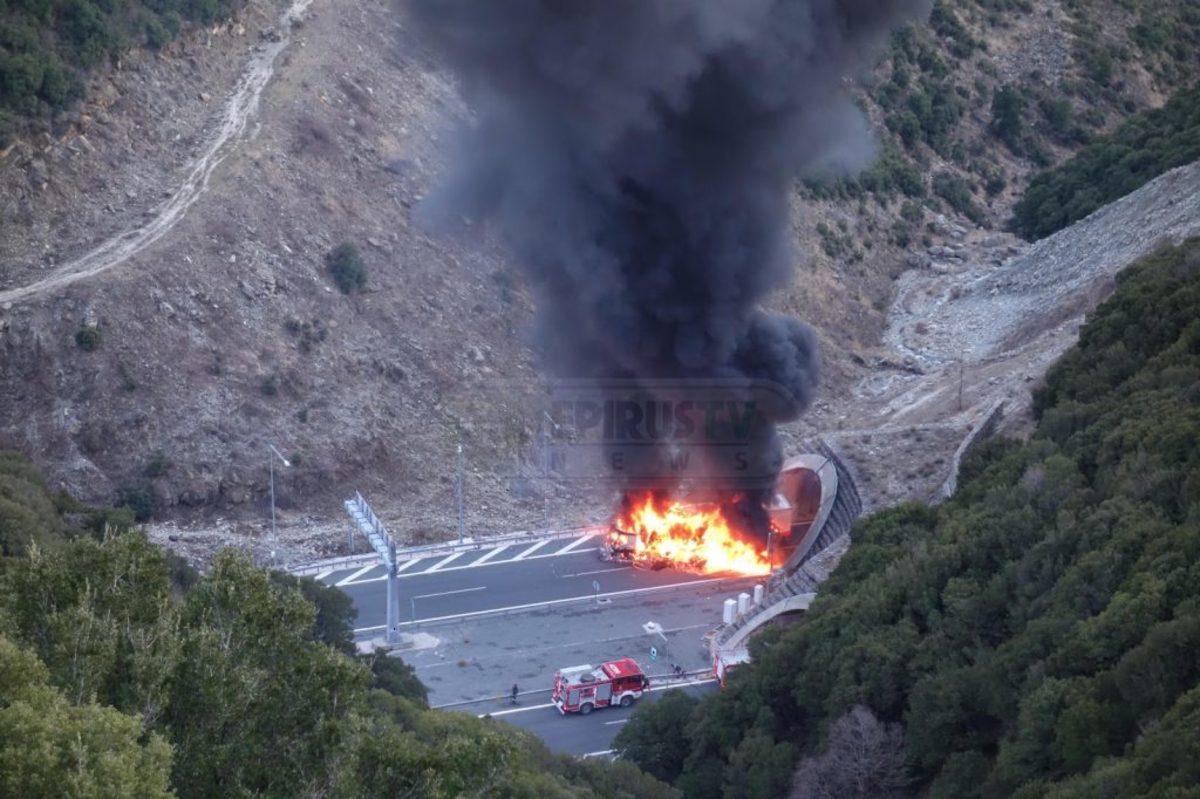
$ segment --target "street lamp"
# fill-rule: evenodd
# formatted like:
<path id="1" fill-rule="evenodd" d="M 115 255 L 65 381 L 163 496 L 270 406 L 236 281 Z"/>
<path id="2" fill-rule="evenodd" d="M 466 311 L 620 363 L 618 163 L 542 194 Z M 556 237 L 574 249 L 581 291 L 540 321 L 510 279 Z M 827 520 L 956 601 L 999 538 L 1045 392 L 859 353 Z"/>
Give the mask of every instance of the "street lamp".
<path id="1" fill-rule="evenodd" d="M 275 566 L 276 550 L 276 522 L 275 501 L 274 478 L 274 467 L 275 457 L 269 458 L 270 486 L 271 528 L 270 550 L 271 564 L 273 568 Z M 268 446 L 271 451 L 282 463 L 284 467 L 290 467 L 291 463 L 273 445 L 268 443 Z"/>
<path id="2" fill-rule="evenodd" d="M 551 472 L 553 465 L 553 460 L 550 448 L 550 441 L 553 433 L 559 432 L 559 424 L 543 409 L 543 416 L 550 427 L 542 426 L 542 457 L 544 472 L 542 476 L 543 480 L 542 492 L 543 496 L 543 522 L 545 530 L 549 532 L 548 502 L 551 484 Z"/>
<path id="3" fill-rule="evenodd" d="M 456 507 L 457 505 L 458 530 L 458 543 L 462 545 L 464 538 L 464 531 L 465 527 L 463 501 L 465 470 L 464 466 L 463 447 L 461 439 L 461 429 L 458 434 L 457 451 Z"/>

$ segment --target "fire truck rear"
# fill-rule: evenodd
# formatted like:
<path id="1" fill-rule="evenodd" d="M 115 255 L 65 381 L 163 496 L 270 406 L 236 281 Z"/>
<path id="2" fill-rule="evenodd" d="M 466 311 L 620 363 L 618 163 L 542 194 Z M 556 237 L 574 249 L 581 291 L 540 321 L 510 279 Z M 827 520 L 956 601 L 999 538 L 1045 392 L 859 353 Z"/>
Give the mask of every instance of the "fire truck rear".
<path id="1" fill-rule="evenodd" d="M 556 673 L 552 701 L 561 713 L 577 712 L 586 715 L 594 709 L 616 705 L 627 707 L 642 696 L 651 683 L 633 658 L 622 658 L 595 666 L 585 665 L 561 669 Z"/>

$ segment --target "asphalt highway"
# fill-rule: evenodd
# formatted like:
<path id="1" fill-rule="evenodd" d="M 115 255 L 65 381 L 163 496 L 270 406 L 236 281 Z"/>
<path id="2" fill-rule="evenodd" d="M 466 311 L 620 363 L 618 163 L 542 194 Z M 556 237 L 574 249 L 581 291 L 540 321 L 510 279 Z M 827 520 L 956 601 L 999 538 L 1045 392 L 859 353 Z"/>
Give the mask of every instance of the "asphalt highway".
<path id="1" fill-rule="evenodd" d="M 400 615 L 405 629 L 417 623 L 450 621 L 485 612 L 535 610 L 551 601 L 575 599 L 609 600 L 642 592 L 717 583 L 735 578 L 684 573 L 672 570 L 649 571 L 600 560 L 597 549 L 602 537 L 594 534 L 509 547 L 488 548 L 406 562 L 400 574 Z M 381 565 L 324 573 L 317 578 L 346 592 L 359 610 L 355 633 L 366 636 L 381 633 L 386 621 L 386 573 Z"/>
<path id="2" fill-rule="evenodd" d="M 604 755 L 633 709 L 605 708 L 584 717 L 577 714 L 562 715 L 548 702 L 554 671 L 564 666 L 598 662 L 615 657 L 635 656 L 652 677 L 677 663 L 687 670 L 702 673 L 712 665 L 701 645 L 701 635 L 719 623 L 723 599 L 749 590 L 755 579 L 731 575 L 698 575 L 671 570 L 649 571 L 601 560 L 597 551 L 603 536 L 594 533 L 480 549 L 401 561 L 399 578 L 401 627 L 424 638 L 420 646 L 395 653 L 416 669 L 435 707 L 491 716 L 534 732 L 556 751 L 581 755 Z M 362 642 L 382 636 L 386 619 L 386 576 L 384 566 L 370 565 L 319 573 L 316 578 L 347 593 L 358 611 L 355 635 Z M 715 690 L 715 683 L 705 675 L 682 689 L 700 695 Z M 519 707 L 507 706 L 507 690 L 517 680 L 523 691 Z M 651 702 L 669 686 L 657 683 L 640 702 Z M 646 633 L 645 626 L 650 620 L 660 625 L 661 634 Z"/>

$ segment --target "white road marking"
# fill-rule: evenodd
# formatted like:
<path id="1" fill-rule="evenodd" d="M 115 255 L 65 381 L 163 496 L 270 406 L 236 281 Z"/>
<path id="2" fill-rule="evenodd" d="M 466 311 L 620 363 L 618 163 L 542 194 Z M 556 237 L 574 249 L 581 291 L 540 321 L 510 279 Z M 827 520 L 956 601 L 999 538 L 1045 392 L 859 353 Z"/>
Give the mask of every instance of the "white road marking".
<path id="1" fill-rule="evenodd" d="M 625 718 L 612 721 L 604 722 L 606 726 L 621 724 L 628 722 L 629 718 Z"/>
<path id="2" fill-rule="evenodd" d="M 397 575 L 419 562 L 420 558 L 414 558 L 403 562 L 397 569 Z M 383 577 L 377 579 L 386 579 L 386 575 Z"/>
<path id="3" fill-rule="evenodd" d="M 598 535 L 593 533 L 584 536 L 578 539 L 566 547 L 558 551 L 556 554 L 565 554 L 575 549 L 584 543 L 594 538 Z"/>
<path id="4" fill-rule="evenodd" d="M 719 582 L 726 582 L 737 578 L 717 577 L 707 579 L 688 581 L 644 588 L 629 589 L 601 594 L 593 594 L 524 604 L 423 619 L 421 623 L 439 622 L 537 608 L 546 608 L 568 603 L 602 600 L 606 598 L 659 591 L 686 586 L 699 586 Z M 355 628 L 354 633 L 362 633 L 382 629 L 387 625 L 377 625 L 369 627 Z M 397 626 L 408 626 L 411 622 L 402 622 Z"/>
<path id="5" fill-rule="evenodd" d="M 470 564 L 473 566 L 477 566 L 482 564 L 493 558 L 511 546 L 509 545 L 505 545 L 497 548 Z"/>
<path id="6" fill-rule="evenodd" d="M 582 572 L 560 575 L 560 577 L 565 578 L 594 575 L 608 572 L 621 571 L 626 571 L 626 569 L 622 567 L 618 567 L 614 568 L 609 568 Z"/>
<path id="7" fill-rule="evenodd" d="M 519 707 L 506 710 L 497 711 L 488 713 L 478 714 L 479 719 L 485 716 L 490 716 L 494 717 L 540 709 L 555 707 L 554 703 L 547 703 L 525 707 Z"/>
<path id="8" fill-rule="evenodd" d="M 424 571 L 423 573 L 431 573 L 437 571 L 447 564 L 465 554 L 465 551 L 460 551 L 451 554 L 436 563 Z"/>
<path id="9" fill-rule="evenodd" d="M 544 540 L 535 544 L 514 557 L 513 560 L 516 561 L 522 560 L 527 557 L 535 551 L 550 543 L 550 540 Z"/>
<path id="10" fill-rule="evenodd" d="M 322 581 L 336 570 L 330 569 L 325 571 L 321 572 L 314 576 L 314 579 L 318 581 Z"/>
<path id="11" fill-rule="evenodd" d="M 415 596 L 411 597 L 412 600 L 418 599 L 438 597 L 471 592 L 485 590 L 487 586 L 481 586 L 469 588 Z"/>
<path id="12" fill-rule="evenodd" d="M 372 563 L 357 570 L 347 577 L 341 580 L 335 584 L 336 587 L 340 587 L 350 583 L 362 575 L 379 567 L 382 564 L 376 563 Z"/>
<path id="13" fill-rule="evenodd" d="M 452 565 L 440 568 L 437 573 L 442 574 L 446 572 L 469 569 L 484 565 L 495 566 L 515 562 L 518 558 L 503 560 L 491 561 L 495 556 L 515 545 L 503 545 L 475 561 L 462 565 Z M 386 573 L 381 575 L 353 581 L 352 585 L 361 585 L 373 582 L 381 582 L 387 579 Z M 557 557 L 563 554 L 560 551 L 529 556 L 527 559 L 532 560 Z M 397 572 L 398 574 L 422 559 L 420 557 L 403 562 Z M 567 553 L 568 556 L 590 555 L 586 550 Z M 415 577 L 428 573 L 426 569 L 410 575 L 403 575 L 407 577 Z M 339 587 L 344 584 L 338 583 Z"/>

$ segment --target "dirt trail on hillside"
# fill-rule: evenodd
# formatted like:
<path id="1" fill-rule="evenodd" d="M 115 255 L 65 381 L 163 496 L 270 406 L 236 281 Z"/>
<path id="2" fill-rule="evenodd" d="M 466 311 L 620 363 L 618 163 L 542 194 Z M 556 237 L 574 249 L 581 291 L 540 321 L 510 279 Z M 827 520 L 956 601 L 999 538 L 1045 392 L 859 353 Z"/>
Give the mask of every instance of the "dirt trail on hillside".
<path id="1" fill-rule="evenodd" d="M 226 105 L 218 130 L 207 146 L 192 163 L 183 182 L 145 224 L 127 230 L 109 239 L 80 257 L 64 265 L 38 281 L 21 287 L 0 292 L 0 307 L 29 299 L 110 270 L 153 244 L 172 229 L 208 187 L 211 175 L 242 139 L 250 121 L 256 114 L 263 90 L 273 77 L 277 58 L 289 46 L 294 23 L 298 22 L 313 0 L 295 0 L 278 20 L 274 38 L 260 43 Z"/>

